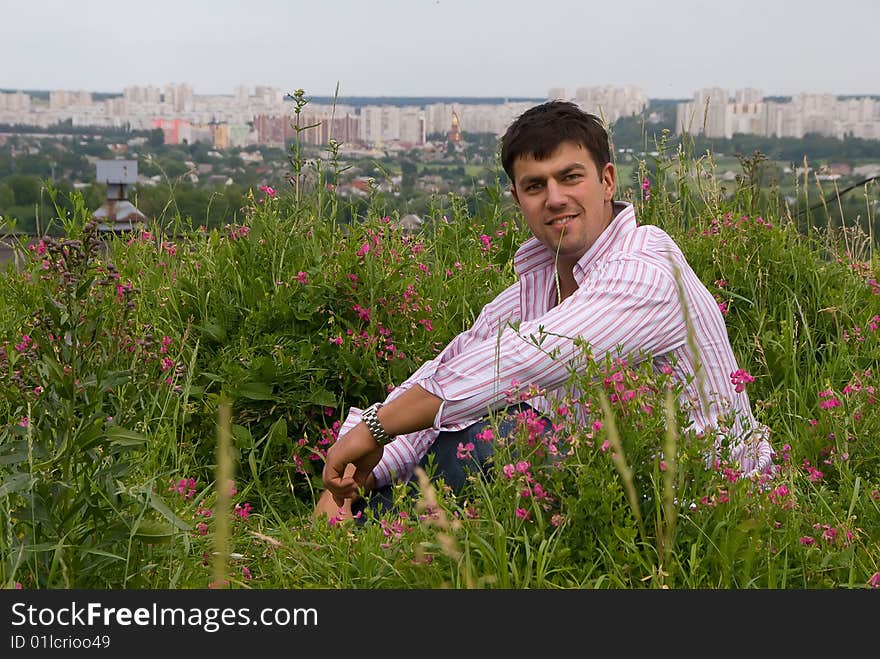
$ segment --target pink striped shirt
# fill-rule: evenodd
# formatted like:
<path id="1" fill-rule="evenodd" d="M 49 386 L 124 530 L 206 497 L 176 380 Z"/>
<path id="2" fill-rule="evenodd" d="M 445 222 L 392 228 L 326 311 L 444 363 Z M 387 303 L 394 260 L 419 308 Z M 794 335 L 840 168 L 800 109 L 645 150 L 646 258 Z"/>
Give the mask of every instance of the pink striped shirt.
<path id="1" fill-rule="evenodd" d="M 655 370 L 668 366 L 685 385 L 681 398 L 690 408 L 691 428 L 698 432 L 711 431 L 735 446 L 733 455 L 745 473 L 765 470 L 772 464 L 767 429 L 755 422 L 746 392 L 737 392 L 730 376 L 738 367 L 717 302 L 687 263 L 677 244 L 662 230 L 650 225 L 637 226 L 633 205 L 617 203 L 617 216 L 573 268 L 578 289 L 557 306 L 554 255 L 534 237 L 518 249 L 514 261 L 518 280 L 485 306 L 472 327 L 454 338 L 435 358 L 425 363 L 386 398 L 391 400 L 416 383 L 443 400 L 432 427 L 400 436 L 385 447 L 383 458 L 374 470 L 377 488 L 397 478 L 407 479 L 441 431 L 462 429 L 485 417 L 489 411 L 508 405 L 506 392 L 514 381 L 546 390 L 545 397 L 528 400 L 538 411 L 549 412 L 549 402 L 562 396 L 571 363 L 584 357 L 572 339 L 580 337 L 589 344 L 594 360 L 604 361 L 606 355 L 629 357 L 631 365 L 651 355 Z M 341 436 L 360 421 L 361 410 L 353 407 L 340 430 Z M 693 326 L 695 352 L 691 349 L 682 298 Z M 723 435 L 717 429 L 720 414 L 734 419 Z M 698 363 L 702 365 L 702 378 L 695 377 Z"/>

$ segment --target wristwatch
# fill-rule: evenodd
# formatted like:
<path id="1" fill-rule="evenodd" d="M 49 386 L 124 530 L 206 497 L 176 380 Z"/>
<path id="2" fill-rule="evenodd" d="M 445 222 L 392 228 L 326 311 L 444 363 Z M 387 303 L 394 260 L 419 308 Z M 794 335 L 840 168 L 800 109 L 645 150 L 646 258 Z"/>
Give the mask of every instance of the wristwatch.
<path id="1" fill-rule="evenodd" d="M 362 414 L 362 419 L 370 431 L 374 439 L 380 446 L 384 446 L 393 440 L 394 436 L 388 434 L 383 427 L 377 416 L 377 412 L 384 404 L 377 402 L 369 406 Z"/>

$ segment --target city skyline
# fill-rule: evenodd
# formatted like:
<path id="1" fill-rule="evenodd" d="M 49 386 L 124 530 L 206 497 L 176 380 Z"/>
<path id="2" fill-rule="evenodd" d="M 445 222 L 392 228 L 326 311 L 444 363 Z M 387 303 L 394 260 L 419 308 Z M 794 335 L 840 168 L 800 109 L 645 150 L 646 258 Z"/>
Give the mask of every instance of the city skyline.
<path id="1" fill-rule="evenodd" d="M 345 0 L 330 3 L 265 1 L 257 5 L 229 0 L 142 3 L 95 0 L 83 4 L 51 0 L 26 4 L 0 0 L 0 38 L 11 56 L 0 70 L 0 90 L 82 90 L 113 95 L 132 85 L 164 87 L 168 82 L 187 82 L 197 95 L 229 95 L 240 85 L 281 87 L 286 93 L 303 88 L 309 96 L 344 96 L 404 97 L 542 98 L 553 88 L 634 85 L 655 99 L 685 99 L 701 88 L 756 88 L 766 96 L 791 96 L 801 93 L 863 96 L 880 94 L 874 47 L 880 9 L 872 0 L 841 0 L 833 5 L 805 0 L 793 10 L 789 5 L 745 0 L 726 6 L 706 5 L 696 0 L 673 0 L 659 6 L 646 0 L 633 0 L 624 8 L 609 11 L 607 5 L 573 0 L 549 0 L 539 5 L 511 0 L 389 0 L 367 3 Z"/>

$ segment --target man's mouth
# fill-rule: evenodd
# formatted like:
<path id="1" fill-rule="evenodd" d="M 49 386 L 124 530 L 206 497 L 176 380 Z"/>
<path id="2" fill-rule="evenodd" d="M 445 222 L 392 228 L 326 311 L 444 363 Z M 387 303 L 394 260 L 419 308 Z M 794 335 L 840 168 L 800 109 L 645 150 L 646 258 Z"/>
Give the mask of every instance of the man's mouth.
<path id="1" fill-rule="evenodd" d="M 549 226 L 563 226 L 567 224 L 576 217 L 576 214 L 567 214 L 569 215 L 558 216 L 545 223 Z"/>

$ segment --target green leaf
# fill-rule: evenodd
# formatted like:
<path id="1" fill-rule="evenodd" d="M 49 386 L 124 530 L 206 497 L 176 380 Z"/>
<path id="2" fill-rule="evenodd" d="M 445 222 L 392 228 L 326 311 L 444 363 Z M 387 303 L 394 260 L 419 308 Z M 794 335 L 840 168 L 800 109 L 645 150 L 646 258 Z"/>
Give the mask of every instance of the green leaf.
<path id="1" fill-rule="evenodd" d="M 281 417 L 274 422 L 265 436 L 256 442 L 255 446 L 259 446 L 265 442 L 267 448 L 274 442 L 286 440 L 287 434 L 287 424 L 285 419 Z"/>
<path id="2" fill-rule="evenodd" d="M 124 557 L 119 555 L 104 551 L 95 549 L 82 548 L 80 551 L 85 554 L 90 554 L 112 558 L 117 560 L 124 561 Z"/>
<path id="3" fill-rule="evenodd" d="M 159 520 L 146 519 L 142 519 L 135 530 L 134 537 L 140 540 L 151 543 L 167 542 L 172 539 L 174 532 L 171 526 Z"/>
<path id="4" fill-rule="evenodd" d="M 7 495 L 27 489 L 31 485 L 32 479 L 29 473 L 17 472 L 6 478 L 0 483 L 0 497 L 9 496 Z"/>
<path id="5" fill-rule="evenodd" d="M 123 384 L 130 382 L 130 370 L 121 370 L 119 371 L 112 371 L 107 373 L 100 383 L 100 389 L 111 389 Z"/>
<path id="6" fill-rule="evenodd" d="M 205 391 L 205 387 L 197 385 L 190 384 L 187 390 L 188 398 L 199 398 L 203 396 Z"/>
<path id="7" fill-rule="evenodd" d="M 10 465 L 28 461 L 29 454 L 28 444 L 25 440 L 19 440 L 10 442 L 8 446 L 3 448 L 4 455 L 0 455 L 0 465 Z"/>
<path id="8" fill-rule="evenodd" d="M 37 553 L 56 550 L 63 544 L 59 541 L 54 542 L 47 542 L 24 546 L 25 551 L 33 553 Z"/>
<path id="9" fill-rule="evenodd" d="M 172 524 L 179 529 L 187 531 L 192 528 L 190 524 L 180 518 L 173 512 L 159 495 L 151 491 L 149 498 L 150 506 L 159 513 Z"/>
<path id="10" fill-rule="evenodd" d="M 321 406 L 333 407 L 337 407 L 337 401 L 335 395 L 331 392 L 324 388 L 315 386 L 311 390 L 305 400 L 306 402 Z"/>
<path id="11" fill-rule="evenodd" d="M 197 325 L 197 329 L 201 330 L 204 335 L 213 340 L 219 343 L 225 343 L 227 338 L 227 334 L 224 327 L 216 323 L 209 321 L 207 321 L 201 325 Z"/>
<path id="12" fill-rule="evenodd" d="M 242 384 L 238 390 L 238 394 L 242 397 L 254 400 L 269 400 L 273 399 L 272 388 L 270 385 L 260 382 L 247 382 Z"/>
<path id="13" fill-rule="evenodd" d="M 138 432 L 119 426 L 115 425 L 107 428 L 106 435 L 113 446 L 122 447 L 133 447 L 146 446 L 148 440 L 146 436 Z"/>
<path id="14" fill-rule="evenodd" d="M 254 446 L 254 440 L 252 434 L 248 428 L 238 424 L 233 424 L 232 429 L 232 433 L 235 445 L 239 450 L 244 451 L 251 450 Z"/>

